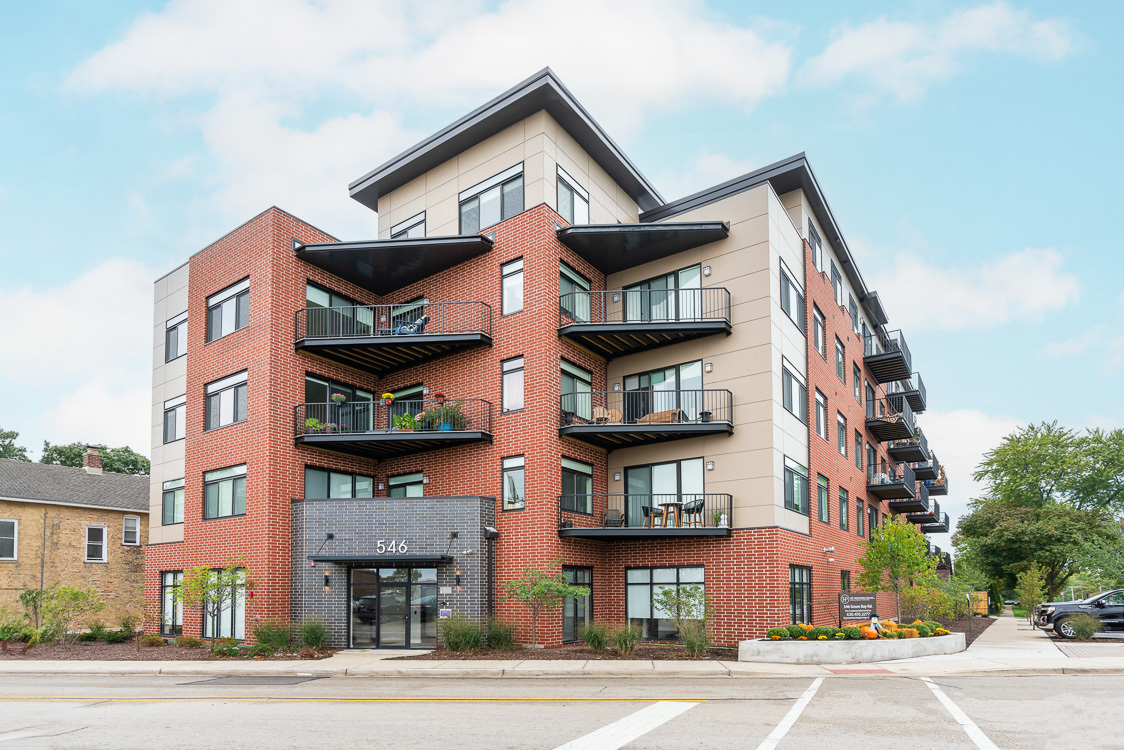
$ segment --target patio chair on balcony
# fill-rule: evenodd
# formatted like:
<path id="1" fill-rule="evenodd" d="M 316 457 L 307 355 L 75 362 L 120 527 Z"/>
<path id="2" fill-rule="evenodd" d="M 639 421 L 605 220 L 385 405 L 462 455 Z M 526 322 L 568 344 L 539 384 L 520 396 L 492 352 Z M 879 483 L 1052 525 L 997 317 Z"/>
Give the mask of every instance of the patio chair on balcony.
<path id="1" fill-rule="evenodd" d="M 684 526 L 690 526 L 696 528 L 701 528 L 704 524 L 703 515 L 705 500 L 700 498 L 684 505 L 682 511 L 683 522 Z"/>
<path id="2" fill-rule="evenodd" d="M 619 410 L 598 406 L 593 409 L 592 416 L 592 422 L 598 424 L 619 423 L 623 421 L 623 413 Z"/>
<path id="3" fill-rule="evenodd" d="M 677 423 L 683 421 L 683 410 L 676 408 L 652 413 L 637 419 L 637 423 L 645 424 L 668 423 Z"/>
<path id="4" fill-rule="evenodd" d="M 644 521 L 643 525 L 647 528 L 663 527 L 663 513 L 662 509 L 654 514 L 649 506 L 641 506 L 641 510 L 643 515 Z"/>
<path id="5" fill-rule="evenodd" d="M 412 323 L 407 323 L 399 325 L 394 332 L 395 335 L 416 335 L 424 333 L 425 328 L 430 320 L 429 315 L 422 315 L 419 319 Z"/>
<path id="6" fill-rule="evenodd" d="M 623 514 L 620 509 L 612 508 L 606 508 L 603 523 L 603 527 L 624 527 L 624 522 Z"/>

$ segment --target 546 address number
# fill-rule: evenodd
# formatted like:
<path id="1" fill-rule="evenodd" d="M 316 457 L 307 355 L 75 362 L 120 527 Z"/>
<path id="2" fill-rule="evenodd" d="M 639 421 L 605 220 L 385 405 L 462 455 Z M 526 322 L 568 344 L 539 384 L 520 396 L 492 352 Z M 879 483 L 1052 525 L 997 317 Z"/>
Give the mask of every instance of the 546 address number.
<path id="1" fill-rule="evenodd" d="M 379 554 L 389 553 L 394 554 L 403 554 L 407 552 L 408 547 L 405 541 L 392 540 L 386 541 L 382 540 L 378 540 L 376 544 L 376 552 Z"/>

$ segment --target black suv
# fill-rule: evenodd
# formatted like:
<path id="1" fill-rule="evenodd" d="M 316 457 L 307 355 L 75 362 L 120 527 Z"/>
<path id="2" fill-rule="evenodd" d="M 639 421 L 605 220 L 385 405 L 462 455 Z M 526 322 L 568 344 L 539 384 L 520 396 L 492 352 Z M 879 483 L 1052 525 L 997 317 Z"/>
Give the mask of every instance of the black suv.
<path id="1" fill-rule="evenodd" d="M 1052 602 L 1039 605 L 1035 613 L 1035 623 L 1038 627 L 1046 629 L 1052 628 L 1056 634 L 1065 639 L 1072 639 L 1076 635 L 1072 627 L 1067 621 L 1069 617 L 1079 613 L 1085 613 L 1100 620 L 1105 630 L 1124 630 L 1124 589 L 1116 589 L 1097 594 L 1087 599 L 1070 602 Z"/>

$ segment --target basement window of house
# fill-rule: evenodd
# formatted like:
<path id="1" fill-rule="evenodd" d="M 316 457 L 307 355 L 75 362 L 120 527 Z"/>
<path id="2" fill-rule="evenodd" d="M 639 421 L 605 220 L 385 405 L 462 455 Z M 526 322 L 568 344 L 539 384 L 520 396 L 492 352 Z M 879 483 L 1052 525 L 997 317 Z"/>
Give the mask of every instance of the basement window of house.
<path id="1" fill-rule="evenodd" d="M 780 306 L 785 313 L 802 332 L 806 331 L 805 309 L 803 289 L 793 281 L 794 276 L 782 259 L 780 265 Z"/>
<path id="2" fill-rule="evenodd" d="M 211 383 L 205 387 L 206 396 L 205 407 L 205 430 L 212 430 L 247 420 L 247 370 Z"/>
<path id="3" fill-rule="evenodd" d="M 248 323 L 248 311 L 249 279 L 247 278 L 209 297 L 207 301 L 207 334 L 206 338 L 208 343 L 246 327 Z"/>
<path id="4" fill-rule="evenodd" d="M 782 401 L 784 408 L 803 423 L 807 425 L 807 390 L 804 378 L 795 372 L 795 367 L 786 359 L 782 358 Z"/>
<path id="5" fill-rule="evenodd" d="M 182 602 L 177 602 L 173 594 L 174 590 L 182 584 L 183 571 L 162 571 L 161 576 L 161 635 L 170 636 L 178 636 L 182 634 Z"/>
<path id="6" fill-rule="evenodd" d="M 823 271 L 823 244 L 819 234 L 815 228 L 810 217 L 808 223 L 808 238 L 811 249 L 812 260 L 815 267 L 818 271 Z"/>
<path id="7" fill-rule="evenodd" d="M 827 442 L 828 439 L 827 417 L 828 411 L 827 400 L 823 393 L 817 389 L 815 394 L 816 406 L 816 433 Z"/>
<path id="8" fill-rule="evenodd" d="M 210 639 L 215 637 L 222 638 L 244 639 L 245 613 L 245 570 L 238 571 L 239 583 L 234 586 L 233 596 L 228 596 L 219 611 L 217 633 L 213 627 L 211 617 L 204 615 L 202 619 L 202 626 L 203 638 Z M 218 568 L 214 570 L 215 574 L 221 572 Z"/>
<path id="9" fill-rule="evenodd" d="M 839 488 L 839 525 L 840 529 L 845 531 L 849 529 L 849 513 L 848 494 L 847 490 L 843 488 Z"/>
<path id="10" fill-rule="evenodd" d="M 558 214 L 571 225 L 582 225 L 589 224 L 589 193 L 578 184 L 561 166 L 557 166 L 557 198 Z"/>
<path id="11" fill-rule="evenodd" d="M 784 490 L 785 508 L 807 515 L 809 514 L 809 504 L 808 489 L 809 485 L 807 468 L 787 456 L 784 459 Z"/>
<path id="12" fill-rule="evenodd" d="M 184 492 L 185 480 L 181 478 L 164 482 L 162 486 L 162 525 L 170 525 L 183 523 L 184 501 Z"/>
<path id="13" fill-rule="evenodd" d="M 388 477 L 388 496 L 393 497 L 422 497 L 424 493 L 424 477 L 423 472 L 415 472 L 411 473 Z"/>
<path id="14" fill-rule="evenodd" d="M 187 353 L 188 313 L 185 311 L 166 322 L 165 347 L 165 362 L 169 362 Z"/>
<path id="15" fill-rule="evenodd" d="M 246 514 L 246 464 L 209 471 L 204 474 L 204 519 L 210 519 L 242 515 Z"/>
<path id="16" fill-rule="evenodd" d="M 163 425 L 163 440 L 165 444 L 179 440 L 184 439 L 186 427 L 186 395 L 182 395 L 164 402 Z"/>
<path id="17" fill-rule="evenodd" d="M 18 541 L 18 521 L 15 519 L 0 519 L 0 560 L 11 561 L 17 559 Z"/>
<path id="18" fill-rule="evenodd" d="M 460 221 L 459 234 L 464 235 L 475 234 L 516 215 L 524 211 L 523 164 L 521 163 L 462 192 L 458 196 Z"/>
<path id="19" fill-rule="evenodd" d="M 818 517 L 821 522 L 829 523 L 829 486 L 828 479 L 821 475 L 817 475 L 817 487 Z"/>
<path id="20" fill-rule="evenodd" d="M 365 475 L 335 471 L 305 466 L 304 497 L 314 499 L 336 499 L 369 498 L 373 497 L 374 483 L 373 477 Z"/>
<path id="21" fill-rule="evenodd" d="M 424 211 L 391 227 L 390 232 L 390 240 L 424 238 L 426 233 L 426 217 Z"/>
<path id="22" fill-rule="evenodd" d="M 705 591 L 705 575 L 703 566 L 682 567 L 626 568 L 626 614 L 629 624 L 639 628 L 644 639 L 675 640 L 679 637 L 674 620 L 655 605 L 653 598 L 665 589 L 683 589 L 693 585 Z"/>
<path id="23" fill-rule="evenodd" d="M 123 516 L 122 544 L 130 546 L 139 546 L 140 542 L 140 518 L 137 516 L 127 516 Z"/>
<path id="24" fill-rule="evenodd" d="M 524 294 L 524 278 L 523 271 L 524 263 L 522 258 L 501 265 L 501 280 L 502 294 L 501 315 L 508 315 L 523 310 Z"/>
<path id="25" fill-rule="evenodd" d="M 790 621 L 794 623 L 806 623 L 811 624 L 812 619 L 811 596 L 811 567 L 790 565 Z"/>
<path id="26" fill-rule="evenodd" d="M 521 356 L 501 362 L 502 378 L 502 412 L 509 412 L 524 409 L 524 358 Z"/>
<path id="27" fill-rule="evenodd" d="M 86 525 L 86 554 L 85 558 L 86 562 L 107 562 L 107 547 L 106 543 L 107 535 L 107 527 L 104 525 Z"/>
<path id="28" fill-rule="evenodd" d="M 525 475 L 524 456 L 514 456 L 502 458 L 503 511 L 516 510 L 522 510 L 525 506 Z"/>
<path id="29" fill-rule="evenodd" d="M 817 352 L 826 359 L 826 337 L 825 320 L 823 315 L 818 306 L 813 305 L 814 333 L 814 345 Z"/>

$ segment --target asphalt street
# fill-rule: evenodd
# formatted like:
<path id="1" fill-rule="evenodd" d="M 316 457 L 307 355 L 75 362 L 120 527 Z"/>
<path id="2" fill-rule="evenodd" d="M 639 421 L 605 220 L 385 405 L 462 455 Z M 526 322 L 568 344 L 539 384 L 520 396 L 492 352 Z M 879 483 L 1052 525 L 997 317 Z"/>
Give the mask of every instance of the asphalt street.
<path id="1" fill-rule="evenodd" d="M 829 678 L 532 680 L 511 679 L 217 678 L 134 676 L 6 675 L 0 686 L 0 748 L 356 748 L 621 748 L 911 748 L 1121 748 L 1124 676 L 1071 675 L 1010 677 L 969 677 L 841 676 Z"/>

